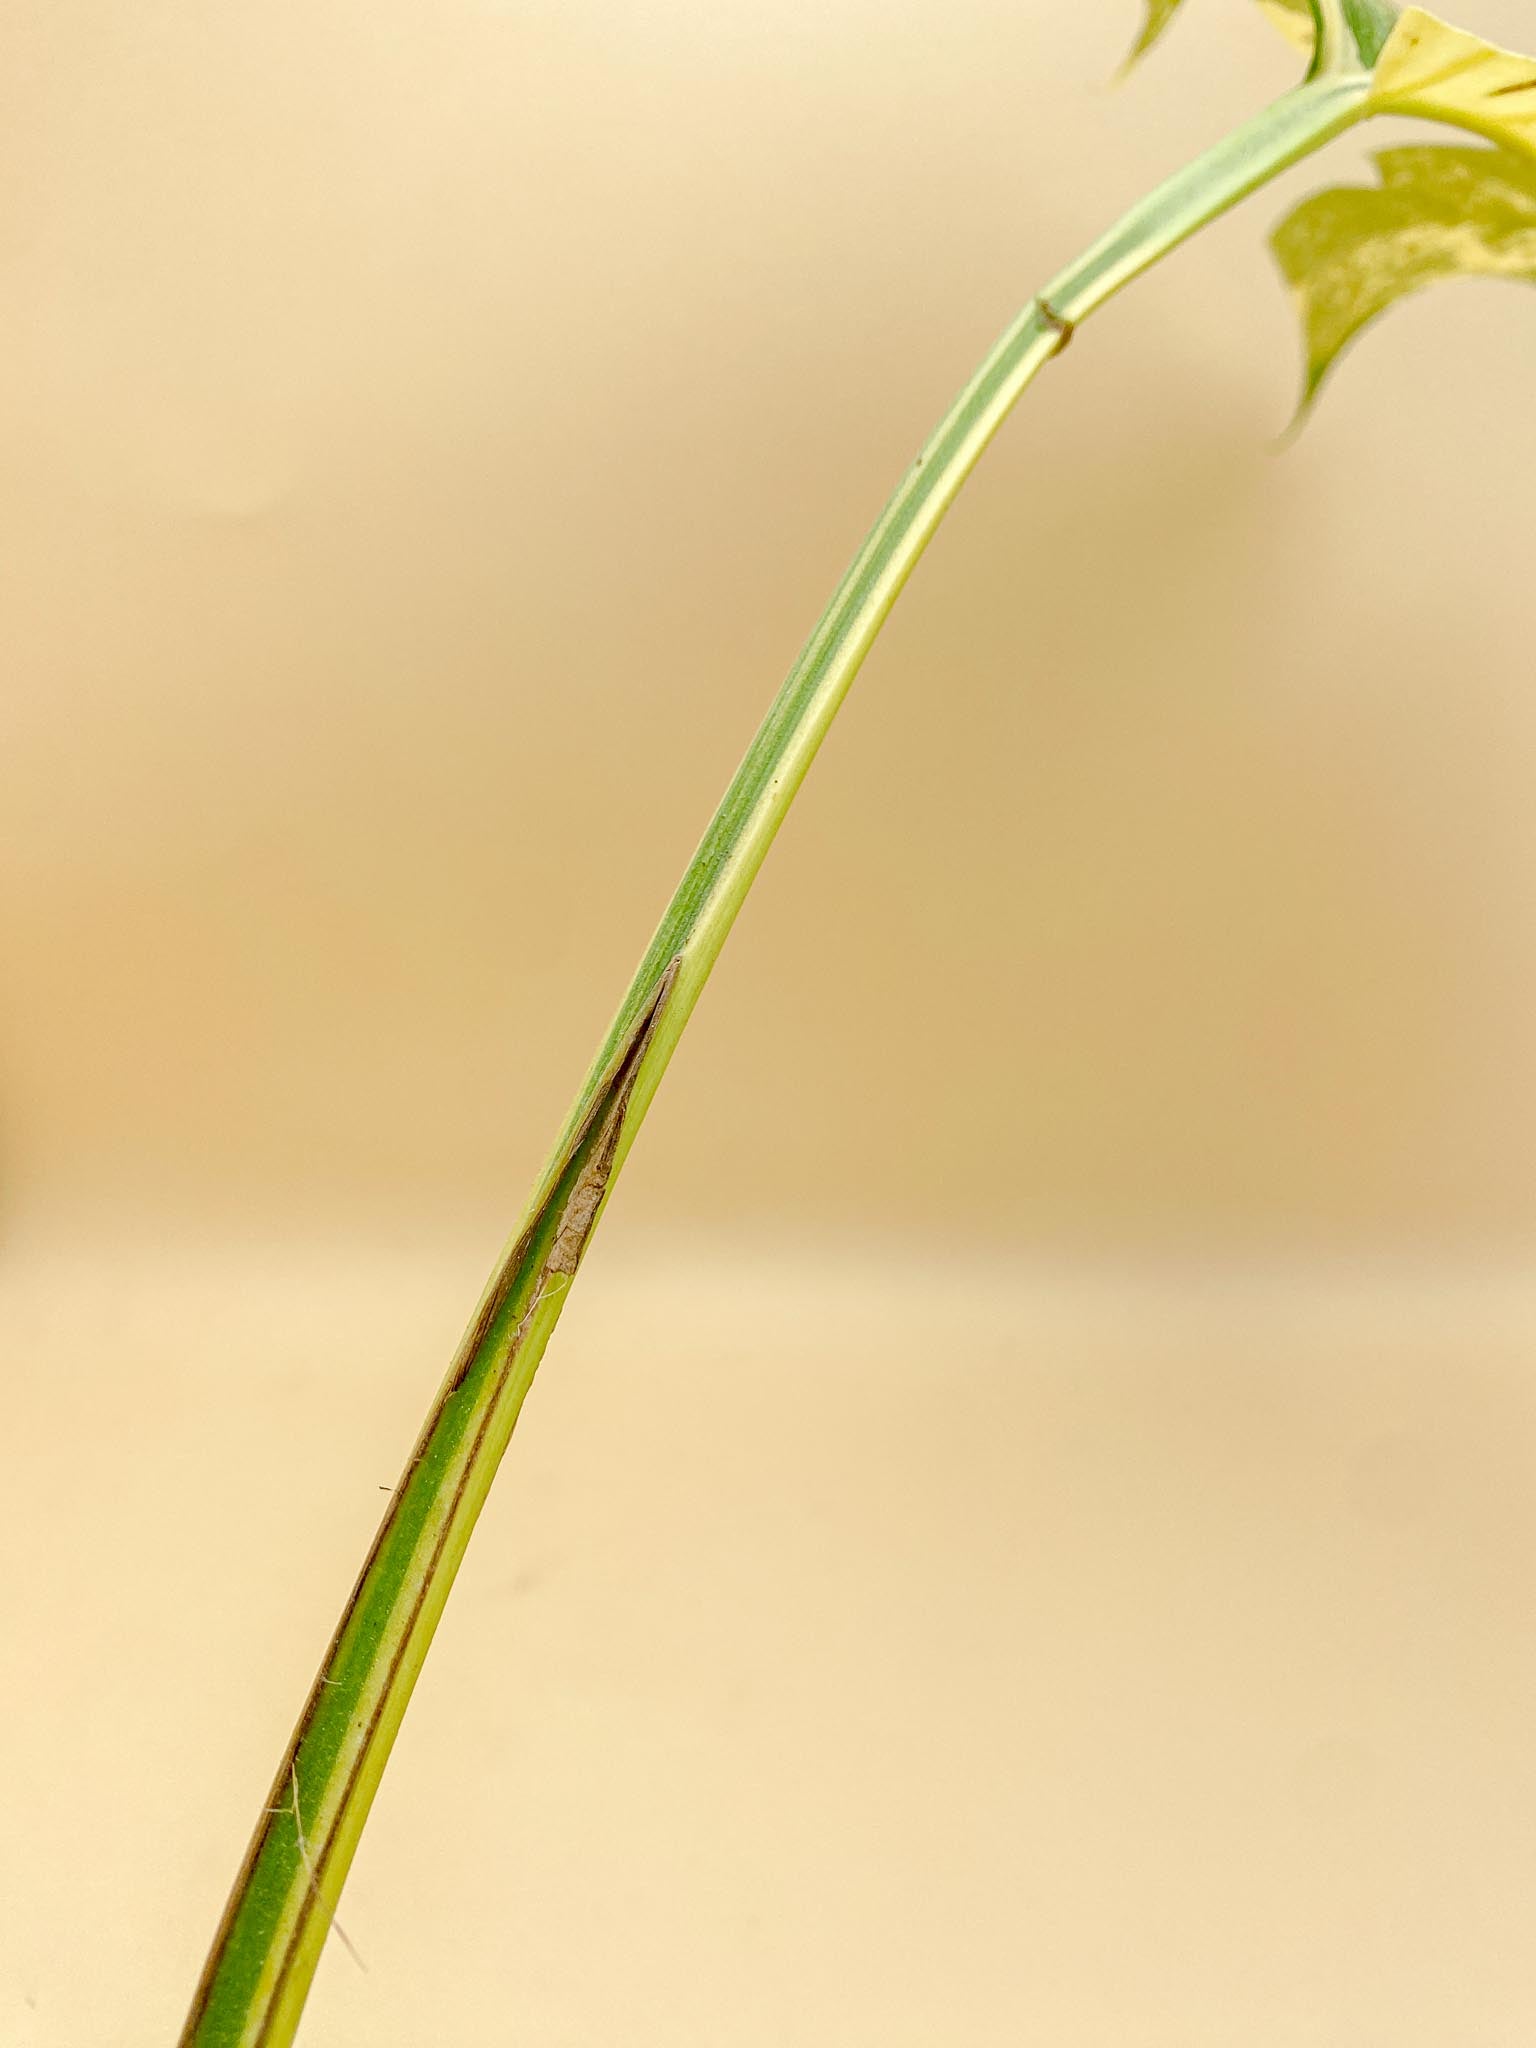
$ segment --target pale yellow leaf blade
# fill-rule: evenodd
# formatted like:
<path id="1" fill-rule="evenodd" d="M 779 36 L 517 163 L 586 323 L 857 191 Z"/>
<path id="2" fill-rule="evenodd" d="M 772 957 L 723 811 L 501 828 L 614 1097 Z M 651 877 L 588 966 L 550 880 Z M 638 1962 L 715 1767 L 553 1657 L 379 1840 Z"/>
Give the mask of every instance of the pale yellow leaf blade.
<path id="1" fill-rule="evenodd" d="M 1315 44 L 1315 28 L 1308 0 L 1257 0 L 1260 9 L 1284 37 L 1302 54 L 1310 56 Z"/>
<path id="2" fill-rule="evenodd" d="M 1400 299 L 1441 279 L 1484 277 L 1536 284 L 1536 160 L 1521 152 L 1483 147 L 1420 145 L 1386 151 L 1378 156 L 1379 187 L 1337 187 L 1304 200 L 1275 232 L 1272 244 L 1301 316 L 1307 348 L 1303 412 L 1338 358 L 1359 333 Z"/>
<path id="3" fill-rule="evenodd" d="M 1469 129 L 1505 147 L 1536 154 L 1536 61 L 1504 50 L 1448 25 L 1422 8 L 1411 7 L 1402 15 L 1378 60 L 1367 105 L 1371 112 L 1429 118 Z"/>

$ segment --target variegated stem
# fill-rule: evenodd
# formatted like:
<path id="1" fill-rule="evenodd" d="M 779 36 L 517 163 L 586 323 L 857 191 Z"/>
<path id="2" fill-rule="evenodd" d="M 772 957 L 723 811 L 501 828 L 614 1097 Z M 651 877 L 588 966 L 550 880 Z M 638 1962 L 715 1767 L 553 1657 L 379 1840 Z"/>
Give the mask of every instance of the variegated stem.
<path id="1" fill-rule="evenodd" d="M 972 378 L 897 488 L 776 698 L 666 912 L 519 1226 L 437 1396 L 331 1644 L 238 1875 L 182 2037 L 183 2048 L 278 2048 L 291 2041 L 360 1833 L 456 1570 L 585 1247 L 668 1060 L 743 899 L 827 729 L 890 608 L 960 487 L 1026 386 L 1098 306 L 1206 223 L 1358 118 L 1366 79 L 1329 72 L 1300 87 L 1162 186 L 1032 300 Z"/>

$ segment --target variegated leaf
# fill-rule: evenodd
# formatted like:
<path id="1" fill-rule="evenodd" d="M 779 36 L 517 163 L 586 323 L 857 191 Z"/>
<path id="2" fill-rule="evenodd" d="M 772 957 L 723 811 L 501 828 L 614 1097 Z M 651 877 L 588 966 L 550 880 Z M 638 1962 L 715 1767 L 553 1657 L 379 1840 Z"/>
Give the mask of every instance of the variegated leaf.
<path id="1" fill-rule="evenodd" d="M 1301 52 L 1309 54 L 1313 47 L 1315 33 L 1309 0 L 1256 0 L 1260 9 Z M 1178 11 L 1183 0 L 1143 0 L 1145 15 L 1143 27 L 1128 61 L 1133 63 L 1157 41 Z"/>
<path id="2" fill-rule="evenodd" d="M 1470 129 L 1503 146 L 1536 154 L 1536 61 L 1502 50 L 1448 24 L 1415 6 L 1402 14 L 1376 65 L 1368 106 L 1372 112 L 1425 117 Z"/>
<path id="3" fill-rule="evenodd" d="M 1338 187 L 1305 200 L 1272 237 L 1277 258 L 1297 300 L 1307 344 L 1303 412 L 1335 362 L 1362 329 L 1401 298 L 1439 279 L 1482 276 L 1536 284 L 1536 159 L 1509 149 L 1424 145 L 1393 149 L 1378 155 L 1379 187 Z"/>
<path id="4" fill-rule="evenodd" d="M 1260 9 L 1288 41 L 1301 53 L 1310 55 L 1315 43 L 1315 28 L 1308 0 L 1257 0 Z"/>
<path id="5" fill-rule="evenodd" d="M 1130 54 L 1129 62 L 1134 62 L 1155 43 L 1167 27 L 1181 4 L 1181 0 L 1145 0 L 1145 18 L 1142 30 Z"/>

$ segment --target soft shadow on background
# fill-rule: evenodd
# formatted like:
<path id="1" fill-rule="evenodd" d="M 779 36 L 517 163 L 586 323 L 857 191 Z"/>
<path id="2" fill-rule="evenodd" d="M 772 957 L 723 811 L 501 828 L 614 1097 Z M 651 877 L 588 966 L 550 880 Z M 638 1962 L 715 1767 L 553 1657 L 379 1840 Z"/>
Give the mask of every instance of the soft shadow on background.
<path id="1" fill-rule="evenodd" d="M 387 1778 L 342 1914 L 368 1969 L 328 1955 L 304 2036 L 318 2044 L 1060 2044 L 1060 2048 L 1514 2048 L 1536 2025 L 1536 1264 L 1536 705 L 1530 651 L 1536 296 L 1472 285 L 1410 303 L 1349 359 L 1299 444 L 1277 456 L 1299 373 L 1295 326 L 1263 244 L 1276 199 L 1260 199 L 1104 314 L 1023 404 L 905 595 L 768 866 L 664 1089 L 524 1419 Z M 1144 73 L 1110 91 L 1133 5 L 702 5 L 699 0 L 276 0 L 268 7 L 11 3 L 0 21 L 0 1358 L 5 1397 L 0 2037 L 28 2048 L 148 2048 L 171 2037 L 268 1776 L 421 1411 L 648 931 L 775 683 L 929 423 L 1030 290 L 1145 186 L 1281 87 L 1294 60 L 1237 0 L 1199 0 Z M 1466 24 L 1529 45 L 1528 8 L 1468 1 Z M 1359 171 L 1347 146 L 1285 188 Z"/>

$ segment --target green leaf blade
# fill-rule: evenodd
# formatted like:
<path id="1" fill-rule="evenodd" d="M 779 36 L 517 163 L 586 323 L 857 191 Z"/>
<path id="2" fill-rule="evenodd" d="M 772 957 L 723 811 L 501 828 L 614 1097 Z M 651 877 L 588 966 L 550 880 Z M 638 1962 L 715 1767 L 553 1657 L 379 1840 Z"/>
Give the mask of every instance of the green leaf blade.
<path id="1" fill-rule="evenodd" d="M 1157 42 L 1170 24 L 1178 10 L 1182 0 L 1145 0 L 1145 20 L 1141 31 L 1128 56 L 1127 63 L 1134 64 Z"/>
<path id="2" fill-rule="evenodd" d="M 1310 56 L 1315 42 L 1314 18 L 1310 0 L 1255 0 L 1261 11 L 1298 50 Z M 1163 35 L 1182 5 L 1182 0 L 1143 0 L 1144 14 L 1143 27 L 1127 59 L 1127 68 L 1134 65 Z"/>
<path id="3" fill-rule="evenodd" d="M 1396 29 L 1399 17 L 1397 7 L 1384 0 L 1342 0 L 1342 15 L 1360 59 L 1368 68 L 1375 65 Z"/>

